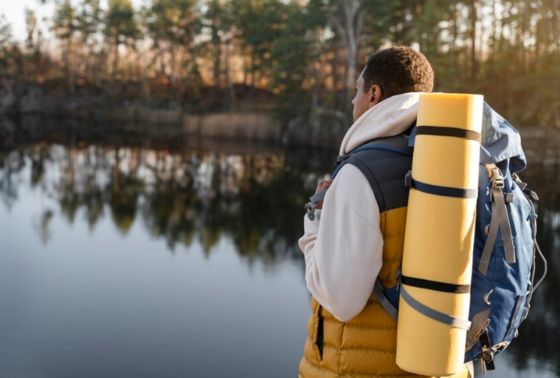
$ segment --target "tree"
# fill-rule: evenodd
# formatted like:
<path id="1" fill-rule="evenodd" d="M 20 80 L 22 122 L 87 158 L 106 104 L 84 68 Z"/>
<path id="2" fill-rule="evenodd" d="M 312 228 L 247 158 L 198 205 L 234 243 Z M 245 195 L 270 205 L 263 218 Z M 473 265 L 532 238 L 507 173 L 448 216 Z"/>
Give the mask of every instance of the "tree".
<path id="1" fill-rule="evenodd" d="M 27 33 L 26 44 L 27 49 L 31 51 L 35 48 L 35 44 L 36 36 L 35 36 L 37 29 L 37 19 L 34 11 L 28 8 L 25 8 L 26 31 Z"/>
<path id="2" fill-rule="evenodd" d="M 113 76 L 118 76 L 119 50 L 119 46 L 123 45 L 130 49 L 134 49 L 136 40 L 138 36 L 138 27 L 135 18 L 135 12 L 132 4 L 130 0 L 109 0 L 109 8 L 105 17 L 105 32 L 109 40 L 113 55 L 112 72 Z"/>
<path id="3" fill-rule="evenodd" d="M 74 93 L 75 89 L 75 81 L 76 77 L 75 66 L 75 60 L 74 41 L 77 28 L 76 23 L 76 10 L 69 0 L 55 0 L 55 10 L 52 29 L 53 29 L 56 36 L 60 39 L 65 63 L 65 68 L 67 79 L 68 88 L 70 93 Z"/>
<path id="4" fill-rule="evenodd" d="M 332 21 L 344 45 L 346 55 L 347 71 L 345 90 L 345 102 L 348 110 L 350 105 L 350 88 L 354 88 L 356 77 L 356 58 L 359 44 L 362 34 L 362 27 L 367 14 L 367 8 L 364 0 L 333 0 L 331 3 Z"/>
<path id="5" fill-rule="evenodd" d="M 289 3 L 285 9 L 284 24 L 280 35 L 275 41 L 272 54 L 275 58 L 273 82 L 274 88 L 278 95 L 278 103 L 277 108 L 283 120 L 289 120 L 307 112 L 310 107 L 318 105 L 318 88 L 319 84 L 317 66 L 321 51 L 317 39 L 317 33 L 327 24 L 327 10 L 321 6 L 321 2 L 312 0 L 304 7 L 294 2 Z M 309 90 L 313 86 L 312 96 L 309 96 Z"/>
<path id="6" fill-rule="evenodd" d="M 78 6 L 79 9 L 76 16 L 76 26 L 79 36 L 79 40 L 86 50 L 84 60 L 86 63 L 86 67 L 85 71 L 89 73 L 93 78 L 94 82 L 99 85 L 99 73 L 98 53 L 97 49 L 98 45 L 98 38 L 101 31 L 103 15 L 99 0 L 81 0 Z"/>
<path id="7" fill-rule="evenodd" d="M 258 73 L 262 77 L 266 72 L 269 76 L 272 73 L 271 64 L 273 60 L 272 54 L 272 50 L 274 43 L 281 33 L 282 17 L 285 4 L 279 0 L 238 0 L 231 3 L 232 8 L 236 23 L 237 37 L 249 56 L 249 71 L 251 78 L 250 97 L 253 98 L 254 94 L 254 89 L 257 83 L 256 76 Z M 245 74 L 244 85 L 246 82 L 246 76 Z"/>
<path id="8" fill-rule="evenodd" d="M 437 91 L 481 93 L 494 108 L 515 123 L 550 125 L 560 124 L 560 93 L 556 79 L 560 76 L 560 0 L 183 0 L 149 0 L 137 15 L 130 0 L 39 0 L 40 3 L 55 3 L 55 13 L 49 24 L 57 39 L 59 50 L 53 54 L 41 52 L 40 21 L 32 8 L 26 11 L 27 37 L 25 43 L 19 44 L 11 39 L 9 26 L 4 17 L 0 21 L 0 75 L 11 80 L 23 77 L 27 80 L 63 79 L 68 92 L 72 93 L 77 82 L 90 82 L 100 91 L 113 90 L 101 80 L 105 71 L 115 79 L 125 79 L 132 85 L 142 84 L 143 96 L 149 97 L 153 93 L 192 105 L 199 111 L 222 110 L 244 107 L 243 100 L 259 106 L 265 101 L 267 110 L 276 106 L 286 117 L 299 116 L 311 107 L 322 106 L 348 112 L 352 87 L 367 56 L 384 46 L 399 44 L 416 47 L 427 56 L 434 69 Z M 233 85 L 242 83 L 248 88 L 249 100 L 236 95 Z M 258 101 L 254 101 L 256 89 L 260 89 Z"/>
<path id="9" fill-rule="evenodd" d="M 26 8 L 25 10 L 26 30 L 27 34 L 26 43 L 26 53 L 24 69 L 25 69 L 25 75 L 35 77 L 40 75 L 42 59 L 41 47 L 42 41 L 42 34 L 37 25 L 37 18 L 35 13 L 33 10 Z"/>
<path id="10" fill-rule="evenodd" d="M 195 0 L 153 0 L 151 7 L 144 11 L 146 17 L 144 22 L 149 33 L 152 38 L 152 50 L 156 52 L 155 59 L 159 60 L 160 74 L 168 77 L 172 92 L 174 92 L 179 80 L 180 67 L 185 60 L 192 59 L 192 54 L 193 42 L 198 31 L 199 27 L 198 11 Z M 166 62 L 168 62 L 169 71 Z"/>
<path id="11" fill-rule="evenodd" d="M 15 63 L 13 57 L 13 51 L 12 32 L 11 25 L 7 21 L 4 15 L 0 13 L 0 79 L 2 79 L 2 84 L 5 84 L 4 81 L 13 78 L 13 71 Z"/>
<path id="12" fill-rule="evenodd" d="M 231 39 L 231 27 L 233 23 L 231 18 L 227 11 L 227 9 L 220 0 L 208 0 L 207 5 L 207 10 L 204 15 L 204 26 L 210 36 L 209 44 L 211 45 L 213 65 L 213 72 L 214 86 L 218 89 L 220 88 L 221 78 L 221 68 L 222 46 L 225 40 Z"/>

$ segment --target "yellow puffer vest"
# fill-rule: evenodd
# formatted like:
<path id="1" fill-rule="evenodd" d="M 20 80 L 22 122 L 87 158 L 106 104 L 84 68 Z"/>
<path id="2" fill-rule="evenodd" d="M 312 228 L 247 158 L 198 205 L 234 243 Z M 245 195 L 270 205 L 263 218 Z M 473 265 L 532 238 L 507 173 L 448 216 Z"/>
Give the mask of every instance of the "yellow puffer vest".
<path id="1" fill-rule="evenodd" d="M 308 323 L 308 338 L 305 345 L 304 354 L 299 367 L 300 374 L 298 378 L 369 378 L 373 377 L 394 378 L 421 377 L 403 370 L 396 365 L 396 350 L 397 324 L 372 294 L 362 312 L 348 322 L 340 322 L 313 298 L 311 302 L 312 314 Z M 384 288 L 396 287 L 396 273 L 402 264 L 408 195 L 408 190 L 404 186 L 404 176 L 411 166 L 411 158 L 386 151 L 365 151 L 352 156 L 347 162 L 357 166 L 368 179 L 373 190 L 380 209 L 380 228 L 384 239 L 383 256 L 383 265 L 378 276 Z M 452 377 L 468 378 L 466 366 L 464 371 Z"/>

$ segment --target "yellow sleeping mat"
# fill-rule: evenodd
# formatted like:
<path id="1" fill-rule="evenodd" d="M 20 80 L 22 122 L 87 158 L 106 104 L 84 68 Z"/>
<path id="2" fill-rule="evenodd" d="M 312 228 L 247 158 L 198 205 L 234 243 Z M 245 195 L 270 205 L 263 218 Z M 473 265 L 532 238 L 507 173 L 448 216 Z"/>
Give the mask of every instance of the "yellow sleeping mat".
<path id="1" fill-rule="evenodd" d="M 399 367 L 407 371 L 427 376 L 450 376 L 463 370 L 467 328 L 471 327 L 468 321 L 476 204 L 478 183 L 480 140 L 484 96 L 460 94 L 424 94 L 420 96 L 412 170 L 408 180 L 411 187 L 408 209 L 404 247 L 401 294 L 399 306 L 397 349 L 396 361 Z"/>

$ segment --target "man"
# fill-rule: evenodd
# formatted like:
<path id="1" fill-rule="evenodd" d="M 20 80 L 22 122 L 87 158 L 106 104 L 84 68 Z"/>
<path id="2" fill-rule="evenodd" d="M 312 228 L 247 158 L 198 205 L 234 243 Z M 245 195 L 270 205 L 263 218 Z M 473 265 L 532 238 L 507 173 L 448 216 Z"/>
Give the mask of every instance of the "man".
<path id="1" fill-rule="evenodd" d="M 396 366 L 396 323 L 378 302 L 372 291 L 377 277 L 387 290 L 397 285 L 396 274 L 402 262 L 408 191 L 404 183 L 404 176 L 411 168 L 411 157 L 388 151 L 371 151 L 343 166 L 334 180 L 320 183 L 317 192 L 328 188 L 323 202 L 315 212 L 314 220 L 304 217 L 304 235 L 298 243 L 305 256 L 307 286 L 312 295 L 312 313 L 308 325 L 309 338 L 306 343 L 299 378 L 330 377 L 419 377 Z M 354 122 L 343 139 L 340 150 L 342 156 L 373 140 L 407 134 L 416 120 L 419 94 L 432 91 L 434 78 L 432 68 L 424 55 L 408 47 L 392 47 L 372 54 L 356 83 L 356 96 L 352 101 Z M 455 377 L 466 377 L 469 373 L 463 372 Z"/>

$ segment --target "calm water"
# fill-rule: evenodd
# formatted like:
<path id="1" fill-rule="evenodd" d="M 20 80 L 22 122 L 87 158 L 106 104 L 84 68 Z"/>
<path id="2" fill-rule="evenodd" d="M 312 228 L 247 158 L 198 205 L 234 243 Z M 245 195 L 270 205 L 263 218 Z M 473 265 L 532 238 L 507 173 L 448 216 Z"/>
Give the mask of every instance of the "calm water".
<path id="1" fill-rule="evenodd" d="M 319 179 L 330 172 L 335 151 L 287 150 L 261 146 L 188 139 L 163 128 L 143 129 L 136 126 L 118 134 L 109 126 L 28 119 L 17 123 L 0 119 L 0 374 L 2 378 L 296 377 L 305 339 L 310 297 L 305 287 L 303 258 L 296 244 L 302 230 L 303 205 Z M 489 377 L 560 377 L 560 219 L 560 134 L 524 139 L 531 169 L 521 176 L 539 193 L 539 241 L 549 261 L 549 277 L 534 297 L 531 313 L 520 329 L 520 336 L 497 360 L 498 370 Z"/>

